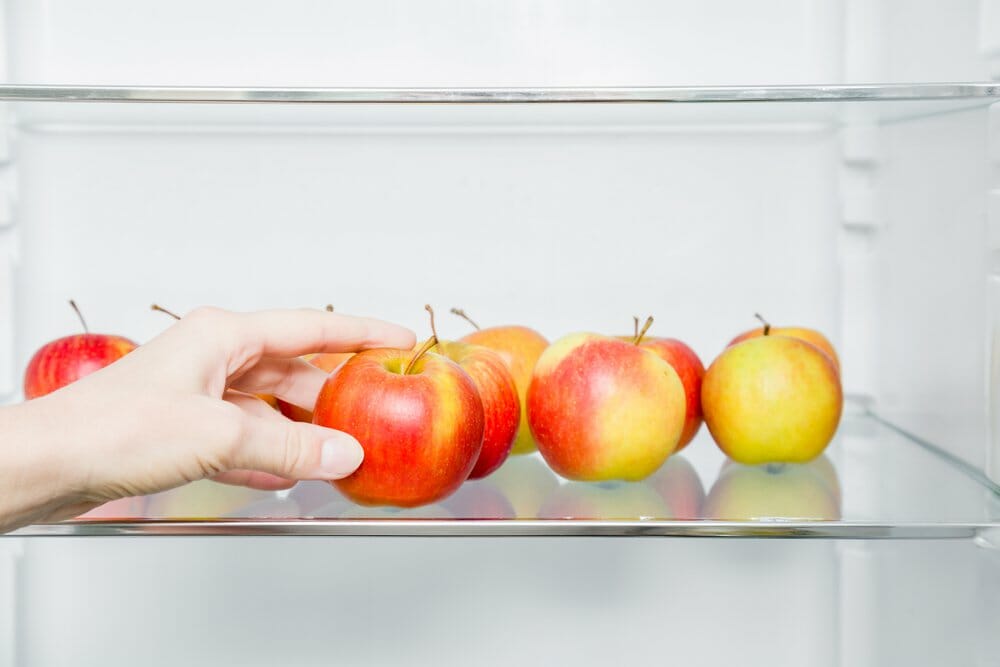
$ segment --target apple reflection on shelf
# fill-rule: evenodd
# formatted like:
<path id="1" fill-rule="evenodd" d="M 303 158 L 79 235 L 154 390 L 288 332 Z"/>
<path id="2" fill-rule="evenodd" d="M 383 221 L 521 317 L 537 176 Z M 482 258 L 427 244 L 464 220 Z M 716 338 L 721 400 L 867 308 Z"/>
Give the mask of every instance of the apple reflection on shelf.
<path id="1" fill-rule="evenodd" d="M 693 467 L 683 456 L 674 455 L 653 476 L 639 482 L 567 482 L 550 494 L 539 511 L 539 518 L 550 519 L 619 520 L 653 519 L 666 520 L 693 520 L 699 518 L 705 494 L 699 478 Z"/>
<path id="2" fill-rule="evenodd" d="M 770 464 L 750 466 L 739 464 L 730 460 L 724 464 L 705 502 L 704 518 L 725 521 L 753 521 L 838 520 L 841 516 L 841 494 L 839 480 L 835 467 L 825 455 L 813 461 L 801 464 Z"/>

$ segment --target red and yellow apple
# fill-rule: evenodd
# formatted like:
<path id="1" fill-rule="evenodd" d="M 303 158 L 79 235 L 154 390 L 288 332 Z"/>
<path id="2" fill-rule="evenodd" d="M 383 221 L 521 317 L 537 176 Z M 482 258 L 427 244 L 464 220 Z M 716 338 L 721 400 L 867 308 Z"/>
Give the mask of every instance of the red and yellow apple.
<path id="1" fill-rule="evenodd" d="M 775 327 L 769 324 L 758 315 L 757 317 L 763 322 L 763 326 L 743 333 L 734 338 L 729 344 L 729 347 L 745 340 L 767 335 L 793 337 L 812 344 L 824 352 L 830 359 L 834 367 L 839 373 L 840 369 L 839 358 L 833 346 L 827 338 L 820 332 L 812 329 L 801 327 Z"/>
<path id="2" fill-rule="evenodd" d="M 581 333 L 566 336 L 549 347 L 537 361 L 527 395 L 528 422 L 540 452 L 552 469 L 564 477 L 579 481 L 640 480 L 655 472 L 676 448 L 684 427 L 686 408 L 684 388 L 676 371 L 652 351 L 632 343 L 594 334 Z"/>
<path id="3" fill-rule="evenodd" d="M 768 335 L 746 340 L 725 349 L 706 371 L 702 387 L 702 405 L 705 421 L 714 439 L 722 451 L 736 461 L 746 464 L 807 462 L 819 456 L 830 442 L 839 424 L 843 401 L 839 375 L 830 358 L 816 346 L 797 338 L 774 335 Z"/>
<path id="4" fill-rule="evenodd" d="M 635 319 L 636 330 L 633 336 L 618 336 L 620 340 L 636 342 L 641 346 L 652 351 L 673 367 L 679 376 L 684 387 L 686 400 L 686 412 L 684 428 L 680 440 L 675 451 L 679 451 L 688 445 L 698 432 L 702 423 L 702 414 L 700 393 L 702 380 L 705 370 L 700 358 L 689 346 L 677 339 L 645 336 L 645 332 L 652 323 L 651 317 L 647 322 L 643 330 L 639 331 L 638 318 Z"/>
<path id="5" fill-rule="evenodd" d="M 538 331 L 522 326 L 499 326 L 481 329 L 459 309 L 452 308 L 452 312 L 469 321 L 477 330 L 463 337 L 459 341 L 486 347 L 498 353 L 507 365 L 515 382 L 520 402 L 521 416 L 518 433 L 510 453 L 515 454 L 530 453 L 536 449 L 526 418 L 526 394 L 535 364 L 548 345 L 548 341 Z"/>
<path id="6" fill-rule="evenodd" d="M 520 404 L 515 384 L 508 368 L 500 356 L 486 347 L 464 343 L 441 341 L 432 349 L 455 362 L 469 375 L 476 387 L 481 399 L 484 413 L 484 429 L 482 447 L 476 463 L 469 475 L 469 479 L 479 479 L 492 473 L 502 465 L 510 453 L 520 422 Z"/>
<path id="7" fill-rule="evenodd" d="M 90 333 L 75 303 L 69 302 L 80 318 L 85 333 L 59 338 L 44 345 L 33 355 L 26 368 L 24 380 L 24 394 L 27 399 L 37 398 L 59 389 L 116 361 L 136 348 L 136 343 L 121 336 Z"/>
<path id="8" fill-rule="evenodd" d="M 805 464 L 772 464 L 749 466 L 729 461 L 723 467 L 705 502 L 705 518 L 717 520 L 742 521 L 759 520 L 837 520 L 841 516 L 839 489 L 835 471 L 825 456 Z"/>
<path id="9" fill-rule="evenodd" d="M 484 418 L 482 402 L 473 380 L 454 362 L 438 354 L 426 351 L 435 340 L 431 339 L 418 351 L 386 349 L 367 350 L 353 356 L 328 377 L 317 399 L 314 411 L 314 423 L 345 432 L 355 437 L 365 450 L 364 461 L 353 475 L 333 482 L 344 495 L 360 504 L 411 507 L 435 502 L 453 493 L 466 479 L 477 461 L 483 440 Z"/>

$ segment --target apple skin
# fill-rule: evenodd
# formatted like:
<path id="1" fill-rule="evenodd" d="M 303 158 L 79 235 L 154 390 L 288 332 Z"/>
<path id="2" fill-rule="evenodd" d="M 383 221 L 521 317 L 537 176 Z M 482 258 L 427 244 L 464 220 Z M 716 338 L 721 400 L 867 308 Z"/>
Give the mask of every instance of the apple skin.
<path id="1" fill-rule="evenodd" d="M 801 327 L 778 327 L 770 326 L 768 336 L 784 336 L 799 339 L 812 344 L 824 352 L 832 362 L 835 369 L 840 373 L 840 365 L 838 356 L 832 344 L 823 334 L 815 330 Z M 764 336 L 764 328 L 760 327 L 745 332 L 734 338 L 726 347 L 730 347 L 742 341 Z"/>
<path id="2" fill-rule="evenodd" d="M 37 351 L 27 365 L 24 381 L 24 393 L 27 400 L 40 397 L 59 389 L 116 361 L 136 348 L 137 344 L 129 339 L 114 335 L 85 333 L 65 337 L 49 342 Z"/>
<path id="3" fill-rule="evenodd" d="M 351 476 L 333 482 L 346 497 L 360 504 L 411 507 L 435 502 L 453 493 L 467 478 L 479 456 L 483 439 L 484 413 L 478 390 L 470 377 L 455 362 L 430 351 L 417 360 L 410 374 L 402 374 L 414 353 L 408 350 L 374 349 L 356 354 L 329 376 L 319 394 L 314 410 L 314 423 L 349 433 L 359 441 L 366 453 L 362 464 Z"/>
<path id="4" fill-rule="evenodd" d="M 355 353 L 316 353 L 304 355 L 300 358 L 329 374 Z M 313 418 L 312 411 L 287 402 L 272 396 L 274 402 L 267 401 L 280 411 L 286 418 L 300 422 L 312 422 Z"/>
<path id="5" fill-rule="evenodd" d="M 705 519 L 741 521 L 762 520 L 838 520 L 841 515 L 839 484 L 835 470 L 827 457 L 823 456 L 811 462 L 802 464 L 775 464 L 748 466 L 729 461 L 723 467 L 705 502 Z"/>
<path id="6" fill-rule="evenodd" d="M 828 356 L 814 345 L 796 338 L 770 335 L 746 340 L 724 350 L 706 372 L 702 387 L 702 406 L 707 426 L 720 449 L 735 461 L 750 465 L 769 463 L 803 463 L 814 459 L 820 455 L 834 436 L 841 416 L 843 399 L 839 375 Z"/>
<path id="7" fill-rule="evenodd" d="M 540 452 L 555 472 L 569 479 L 580 481 L 640 480 L 654 473 L 676 448 L 683 430 L 686 408 L 684 388 L 675 370 L 652 351 L 633 344 L 596 334 L 580 333 L 564 337 L 549 347 L 537 362 L 527 396 L 528 420 Z"/>
<path id="8" fill-rule="evenodd" d="M 513 378 L 502 358 L 495 352 L 486 347 L 458 342 L 440 342 L 433 350 L 454 361 L 470 376 L 478 391 L 483 404 L 484 418 L 483 443 L 479 457 L 468 479 L 480 479 L 497 470 L 508 457 L 518 431 L 521 413 L 520 401 Z"/>
<path id="9" fill-rule="evenodd" d="M 699 430 L 703 421 L 701 403 L 701 385 L 705 370 L 704 366 L 697 354 L 686 344 L 675 338 L 644 337 L 639 346 L 651 350 L 673 367 L 678 374 L 684 387 L 686 400 L 686 412 L 684 428 L 678 445 L 675 452 L 679 452 L 691 442 Z M 619 336 L 620 340 L 631 342 L 635 336 Z"/>
<path id="10" fill-rule="evenodd" d="M 536 448 L 526 417 L 526 394 L 536 362 L 549 344 L 548 340 L 536 331 L 527 327 L 514 325 L 492 327 L 478 330 L 463 337 L 459 341 L 486 347 L 498 353 L 508 366 L 515 383 L 520 401 L 521 417 L 517 436 L 510 453 L 515 455 L 533 452 Z"/>

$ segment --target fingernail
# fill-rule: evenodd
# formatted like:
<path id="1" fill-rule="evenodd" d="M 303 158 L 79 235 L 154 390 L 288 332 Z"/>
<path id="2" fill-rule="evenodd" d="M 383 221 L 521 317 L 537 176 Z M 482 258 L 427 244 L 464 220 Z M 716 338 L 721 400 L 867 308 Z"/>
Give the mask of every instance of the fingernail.
<path id="1" fill-rule="evenodd" d="M 320 466 L 321 473 L 336 478 L 344 477 L 354 472 L 360 465 L 364 457 L 364 452 L 360 444 L 352 437 L 345 434 L 342 438 L 326 440 L 322 446 Z"/>

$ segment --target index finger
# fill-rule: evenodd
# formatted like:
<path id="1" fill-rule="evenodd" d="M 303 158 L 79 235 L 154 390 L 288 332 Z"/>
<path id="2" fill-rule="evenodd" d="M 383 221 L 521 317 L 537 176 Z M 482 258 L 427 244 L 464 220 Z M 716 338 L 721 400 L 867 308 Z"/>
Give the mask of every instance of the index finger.
<path id="1" fill-rule="evenodd" d="M 315 352 L 351 352 L 380 347 L 411 349 L 415 343 L 415 334 L 407 328 L 379 320 L 311 309 L 270 310 L 245 313 L 238 313 L 215 309 L 198 309 L 184 318 L 181 323 L 198 324 L 222 336 L 223 342 L 232 348 L 228 352 L 241 352 L 248 356 L 293 357 Z"/>

